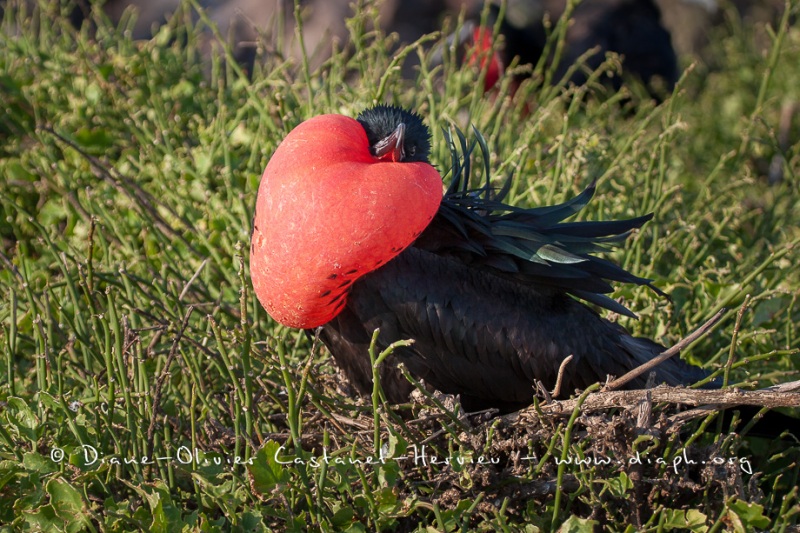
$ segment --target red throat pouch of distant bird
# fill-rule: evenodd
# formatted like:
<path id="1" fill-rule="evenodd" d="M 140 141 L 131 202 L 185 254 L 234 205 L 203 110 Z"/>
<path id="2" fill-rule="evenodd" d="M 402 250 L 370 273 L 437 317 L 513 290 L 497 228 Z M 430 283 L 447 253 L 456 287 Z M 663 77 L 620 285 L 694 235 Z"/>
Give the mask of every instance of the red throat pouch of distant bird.
<path id="1" fill-rule="evenodd" d="M 478 66 L 480 70 L 486 69 L 486 73 L 484 81 L 484 90 L 487 91 L 494 87 L 499 81 L 504 71 L 504 65 L 498 51 L 493 50 L 494 35 L 490 29 L 482 27 L 478 27 L 474 30 L 473 37 L 473 48 L 468 60 L 469 64 Z"/>
<path id="2" fill-rule="evenodd" d="M 292 130 L 277 148 L 263 173 L 257 197 L 250 257 L 251 277 L 256 295 L 271 317 L 289 327 L 312 328 L 325 324 L 338 314 L 345 304 L 349 287 L 360 277 L 380 267 L 408 247 L 427 226 L 436 213 L 442 198 L 442 178 L 427 161 L 394 161 L 403 150 L 391 144 L 392 156 L 375 157 L 364 127 L 359 121 L 342 115 L 327 114 L 309 119 Z"/>

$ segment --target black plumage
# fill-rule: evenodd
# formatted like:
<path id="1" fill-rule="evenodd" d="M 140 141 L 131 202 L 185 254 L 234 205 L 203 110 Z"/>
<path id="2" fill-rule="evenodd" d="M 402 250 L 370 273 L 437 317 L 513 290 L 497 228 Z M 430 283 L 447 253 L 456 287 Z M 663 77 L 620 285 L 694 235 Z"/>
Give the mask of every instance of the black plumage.
<path id="1" fill-rule="evenodd" d="M 629 316 L 633 313 L 608 296 L 613 281 L 652 286 L 648 280 L 635 276 L 611 262 L 592 255 L 620 242 L 650 219 L 649 215 L 628 220 L 601 222 L 563 222 L 588 203 L 594 191 L 594 183 L 577 197 L 556 206 L 524 209 L 502 203 L 508 187 L 496 191 L 488 185 L 470 189 L 470 154 L 477 145 L 489 155 L 485 142 L 476 131 L 477 141 L 469 148 L 461 135 L 463 157 L 453 156 L 453 180 L 433 221 L 411 246 L 381 268 L 363 276 L 353 284 L 342 312 L 320 329 L 319 336 L 356 389 L 364 395 L 372 391 L 372 371 L 367 353 L 374 329 L 379 328 L 378 346 L 381 350 L 398 340 L 413 339 L 413 345 L 397 349 L 381 370 L 381 380 L 389 401 L 402 403 L 413 388 L 395 367 L 401 360 L 412 374 L 445 393 L 459 394 L 466 410 L 495 407 L 507 412 L 531 404 L 536 379 L 552 389 L 562 361 L 571 354 L 574 360 L 565 368 L 562 391 L 566 394 L 606 379 L 608 375 L 619 376 L 651 359 L 665 349 L 651 340 L 631 336 L 623 327 L 607 320 L 577 298 Z M 685 386 L 707 377 L 704 371 L 674 357 L 655 368 L 657 382 Z M 368 130 L 374 122 L 370 110 L 358 118 Z M 646 376 L 628 382 L 628 388 L 643 387 Z"/>
<path id="2" fill-rule="evenodd" d="M 679 76 L 678 62 L 670 34 L 663 24 L 659 7 L 653 0 L 593 0 L 578 3 L 570 13 L 571 20 L 566 30 L 563 49 L 554 73 L 555 81 L 561 80 L 578 61 L 590 51 L 595 51 L 585 60 L 588 70 L 598 69 L 610 51 L 622 56 L 622 71 L 625 76 L 636 78 L 643 82 L 653 95 L 660 98 L 671 92 Z M 546 19 L 554 23 L 566 15 L 568 2 L 564 0 L 509 0 L 498 28 L 506 41 L 500 50 L 503 65 L 509 65 L 517 57 L 521 65 L 530 64 L 535 66 L 544 55 L 547 63 L 553 63 L 555 48 L 547 44 L 550 30 L 545 23 Z M 576 69 L 567 81 L 580 86 L 587 81 L 586 70 Z M 501 12 L 499 2 L 491 2 L 489 24 L 493 27 Z M 619 75 L 604 78 L 614 90 L 619 90 L 623 80 Z"/>

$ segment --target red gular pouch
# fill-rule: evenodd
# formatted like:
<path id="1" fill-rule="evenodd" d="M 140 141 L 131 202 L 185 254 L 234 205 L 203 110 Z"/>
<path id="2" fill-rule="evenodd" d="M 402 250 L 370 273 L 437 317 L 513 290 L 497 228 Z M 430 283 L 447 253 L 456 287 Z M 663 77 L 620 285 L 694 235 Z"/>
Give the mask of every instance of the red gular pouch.
<path id="1" fill-rule="evenodd" d="M 317 116 L 302 123 L 289 133 L 276 150 L 263 173 L 257 197 L 250 257 L 251 278 L 258 299 L 272 318 L 285 326 L 309 329 L 325 324 L 338 314 L 345 304 L 349 287 L 360 277 L 378 268 L 407 248 L 432 220 L 442 200 L 442 177 L 427 161 L 429 133 L 418 116 L 390 106 L 378 106 L 390 115 L 368 136 L 364 121 L 333 114 Z M 419 145 L 419 131 L 424 131 L 424 141 Z"/>

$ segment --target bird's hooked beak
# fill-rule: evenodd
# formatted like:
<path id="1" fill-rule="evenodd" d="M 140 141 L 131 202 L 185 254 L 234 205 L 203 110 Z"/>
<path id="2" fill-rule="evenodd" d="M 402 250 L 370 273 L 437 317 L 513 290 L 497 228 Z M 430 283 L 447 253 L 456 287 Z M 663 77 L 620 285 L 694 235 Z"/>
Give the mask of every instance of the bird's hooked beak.
<path id="1" fill-rule="evenodd" d="M 391 134 L 376 143 L 373 148 L 375 157 L 382 160 L 388 160 L 394 162 L 401 162 L 405 156 L 404 148 L 405 124 L 401 122 Z"/>

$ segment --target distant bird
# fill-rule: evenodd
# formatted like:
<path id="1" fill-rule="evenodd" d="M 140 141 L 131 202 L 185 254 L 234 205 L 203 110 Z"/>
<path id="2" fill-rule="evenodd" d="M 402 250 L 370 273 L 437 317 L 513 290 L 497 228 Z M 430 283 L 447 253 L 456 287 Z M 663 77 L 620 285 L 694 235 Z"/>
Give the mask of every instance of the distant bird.
<path id="1" fill-rule="evenodd" d="M 605 222 L 562 222 L 582 208 L 594 194 L 594 183 L 578 196 L 560 205 L 528 209 L 503 204 L 506 188 L 496 192 L 489 184 L 470 190 L 468 156 L 453 159 L 453 180 L 443 197 L 441 176 L 428 161 L 431 134 L 418 115 L 396 107 L 380 105 L 362 112 L 356 120 L 340 115 L 321 115 L 299 125 L 280 144 L 265 169 L 258 192 L 250 258 L 252 282 L 260 302 L 275 320 L 288 326 L 319 331 L 320 338 L 357 391 L 366 394 L 372 391 L 372 373 L 368 350 L 373 331 L 379 327 L 378 348 L 382 350 L 397 340 L 413 339 L 413 345 L 397 349 L 381 370 L 381 379 L 388 401 L 404 402 L 412 388 L 395 366 L 401 360 L 413 375 L 445 393 L 459 394 L 465 410 L 495 407 L 508 412 L 533 403 L 535 380 L 552 389 L 561 363 L 570 354 L 574 358 L 564 369 L 562 390 L 568 393 L 633 369 L 665 350 L 652 340 L 631 336 L 624 328 L 601 317 L 579 299 L 631 317 L 633 313 L 606 295 L 613 290 L 609 280 L 653 287 L 648 280 L 632 275 L 613 263 L 592 255 L 622 241 L 652 216 Z M 656 381 L 678 386 L 695 383 L 707 374 L 675 357 L 655 367 Z M 645 385 L 646 375 L 627 383 L 632 389 Z M 482 137 L 477 138 L 482 149 L 488 150 Z"/>
<path id="2" fill-rule="evenodd" d="M 605 59 L 606 53 L 613 52 L 621 55 L 623 76 L 604 78 L 614 90 L 619 90 L 624 77 L 638 78 L 654 97 L 660 98 L 671 92 L 678 78 L 678 63 L 669 32 L 662 23 L 660 9 L 653 0 L 594 0 L 579 3 L 574 9 L 565 35 L 563 51 L 554 73 L 554 81 L 560 81 L 572 66 L 587 52 L 595 48 L 597 52 L 587 59 L 586 66 L 591 70 L 597 69 Z M 544 20 L 549 19 L 553 25 L 566 14 L 567 0 L 508 0 L 499 28 L 504 44 L 497 46 L 493 29 L 501 12 L 496 2 L 491 2 L 489 22 L 484 28 L 471 21 L 456 39 L 472 48 L 465 60 L 488 68 L 484 85 L 487 90 L 496 84 L 514 58 L 518 58 L 520 65 L 535 64 L 548 52 L 547 63 L 553 61 L 553 50 L 547 51 L 548 30 Z M 580 86 L 588 80 L 585 71 L 578 68 L 567 81 Z M 520 82 L 523 76 L 518 74 L 514 83 Z"/>

